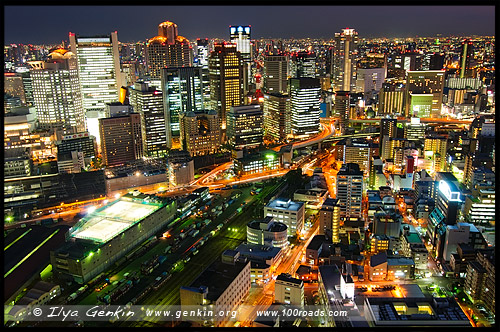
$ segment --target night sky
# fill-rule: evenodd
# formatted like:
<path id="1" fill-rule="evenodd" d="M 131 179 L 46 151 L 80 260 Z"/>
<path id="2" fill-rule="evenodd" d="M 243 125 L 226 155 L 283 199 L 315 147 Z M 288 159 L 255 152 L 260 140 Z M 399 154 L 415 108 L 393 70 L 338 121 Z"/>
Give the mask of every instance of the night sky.
<path id="1" fill-rule="evenodd" d="M 229 25 L 252 25 L 252 39 L 271 37 L 271 38 L 333 38 L 335 32 L 347 27 L 356 29 L 361 37 L 433 37 L 439 34 L 444 36 L 453 35 L 495 35 L 495 6 L 264 6 L 257 6 L 4 6 L 5 23 L 4 43 L 43 44 L 59 43 L 68 39 L 68 32 L 83 36 L 106 34 L 117 29 L 119 41 L 128 42 L 143 40 L 156 36 L 158 24 L 167 20 L 178 24 L 178 34 L 189 39 L 200 38 L 218 38 L 229 39 Z"/>

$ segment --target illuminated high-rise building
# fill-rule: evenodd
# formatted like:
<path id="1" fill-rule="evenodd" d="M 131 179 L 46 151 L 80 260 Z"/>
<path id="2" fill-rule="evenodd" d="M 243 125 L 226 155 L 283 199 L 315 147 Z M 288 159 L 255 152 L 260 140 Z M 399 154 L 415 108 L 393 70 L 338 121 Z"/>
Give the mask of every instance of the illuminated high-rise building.
<path id="1" fill-rule="evenodd" d="M 232 106 L 227 116 L 227 134 L 228 142 L 236 149 L 243 149 L 245 148 L 250 149 L 259 147 L 263 142 L 263 112 L 260 105 L 252 104 L 253 105 Z"/>
<path id="2" fill-rule="evenodd" d="M 197 65 L 203 68 L 208 68 L 209 47 L 207 38 L 203 39 L 198 38 L 197 40 L 196 51 L 196 57 L 195 57 Z"/>
<path id="3" fill-rule="evenodd" d="M 283 142 L 291 132 L 290 111 L 290 99 L 288 95 L 276 94 L 265 94 L 264 97 L 263 109 L 264 119 L 264 135 L 266 139 L 273 140 L 277 142 Z"/>
<path id="4" fill-rule="evenodd" d="M 393 152 L 391 148 L 391 139 L 396 138 L 397 136 L 397 119 L 389 118 L 382 118 L 380 121 L 380 133 L 379 146 L 380 158 L 383 160 L 392 159 Z"/>
<path id="5" fill-rule="evenodd" d="M 358 50 L 358 33 L 353 29 L 346 28 L 348 29 L 343 29 L 341 33 L 335 33 L 335 43 L 333 57 L 333 71 L 331 75 L 333 82 L 334 91 L 354 91 L 356 84 L 356 57 Z"/>
<path id="6" fill-rule="evenodd" d="M 173 139 L 177 139 L 180 135 L 179 114 L 183 112 L 195 111 L 204 109 L 204 91 L 202 67 L 171 67 L 163 69 L 162 82 L 162 89 L 164 93 L 164 106 L 167 116 L 167 141 L 170 147 Z"/>
<path id="7" fill-rule="evenodd" d="M 50 53 L 48 61 L 36 61 L 30 62 L 31 67 L 30 74 L 32 80 L 34 95 L 34 101 L 40 127 L 46 129 L 52 129 L 61 130 L 63 134 L 70 134 L 83 132 L 86 130 L 85 123 L 85 113 L 82 102 L 82 96 L 79 79 L 77 61 L 73 53 L 63 49 L 58 49 Z"/>
<path id="8" fill-rule="evenodd" d="M 473 44 L 471 40 L 466 39 L 462 41 L 462 50 L 460 55 L 459 70 L 459 78 L 473 78 L 473 70 L 471 66 L 471 62 L 474 58 L 474 53 Z"/>
<path id="9" fill-rule="evenodd" d="M 340 240 L 339 236 L 340 226 L 340 207 L 338 199 L 327 198 L 324 202 L 319 212 L 319 225 L 318 235 L 326 235 L 330 239 L 332 243 L 338 243 Z"/>
<path id="10" fill-rule="evenodd" d="M 316 78 L 316 55 L 314 52 L 302 51 L 300 52 L 296 52 L 291 54 L 290 59 L 291 60 L 290 65 L 290 77 L 301 78 L 305 77 Z"/>
<path id="11" fill-rule="evenodd" d="M 319 106 L 320 92 L 320 81 L 316 78 L 292 78 L 290 81 L 289 91 L 291 110 L 291 129 L 293 135 L 311 135 L 319 132 L 320 120 L 320 110 Z"/>
<path id="12" fill-rule="evenodd" d="M 230 42 L 236 45 L 236 50 L 241 54 L 243 69 L 243 86 L 244 94 L 247 94 L 250 90 L 249 85 L 252 77 L 251 72 L 252 57 L 251 36 L 251 26 L 230 26 Z"/>
<path id="13" fill-rule="evenodd" d="M 102 118 L 98 120 L 101 139 L 101 147 L 103 162 L 104 165 L 110 166 L 123 164 L 134 160 L 141 159 L 144 155 L 143 143 L 141 125 L 141 115 L 138 113 L 129 113 L 131 114 L 117 116 L 108 118 Z"/>
<path id="14" fill-rule="evenodd" d="M 337 173 L 336 186 L 336 197 L 339 201 L 340 209 L 340 220 L 345 222 L 354 219 L 362 218 L 362 204 L 363 182 L 363 173 L 360 169 L 358 164 L 348 163 L 343 165 L 339 172 Z"/>
<path id="15" fill-rule="evenodd" d="M 70 32 L 69 37 L 71 50 L 77 57 L 81 90 L 83 98 L 83 106 L 86 112 L 91 111 L 99 111 L 105 109 L 105 104 L 118 101 L 121 78 L 120 63 L 118 45 L 117 33 L 116 31 L 104 36 L 81 37 Z"/>
<path id="16" fill-rule="evenodd" d="M 139 81 L 129 88 L 130 102 L 135 112 L 141 114 L 141 130 L 143 139 L 144 155 L 151 157 L 162 157 L 166 156 L 168 147 L 167 136 L 167 126 L 166 113 L 164 108 L 162 91 L 150 86 L 146 83 Z"/>
<path id="17" fill-rule="evenodd" d="M 241 53 L 242 59 L 246 62 L 250 62 L 252 57 L 251 38 L 251 26 L 230 26 L 230 39 L 231 43 L 236 44 L 236 49 Z"/>
<path id="18" fill-rule="evenodd" d="M 147 69 L 150 76 L 152 85 L 159 85 L 160 83 L 162 73 L 162 69 L 166 67 L 173 67 L 192 66 L 193 60 L 193 52 L 189 42 L 185 37 L 178 35 L 177 24 L 167 21 L 159 24 L 158 29 L 158 35 L 148 40 L 146 44 L 146 59 Z"/>
<path id="19" fill-rule="evenodd" d="M 413 116 L 415 112 L 420 113 L 421 103 L 423 108 L 429 103 L 425 101 L 429 98 L 424 95 L 432 95 L 431 100 L 429 116 L 434 118 L 436 117 L 440 117 L 441 113 L 445 74 L 445 70 L 430 71 L 407 71 L 406 81 L 405 112 L 405 116 Z M 413 105 L 418 107 L 417 109 L 411 108 L 412 104 L 412 98 L 413 100 Z M 424 102 L 417 99 L 419 99 L 425 98 Z M 427 112 L 422 113 L 427 115 Z"/>
<path id="20" fill-rule="evenodd" d="M 23 82 L 21 75 L 17 73 L 7 72 L 4 75 L 4 93 L 8 94 L 8 95 L 20 98 L 22 104 L 26 106 L 26 100 Z"/>
<path id="21" fill-rule="evenodd" d="M 378 115 L 386 115 L 403 114 L 404 110 L 404 105 L 403 105 L 405 93 L 405 85 L 402 83 L 383 83 L 382 88 L 379 93 L 379 100 Z"/>
<path id="22" fill-rule="evenodd" d="M 335 113 L 339 116 L 340 120 L 340 129 L 343 135 L 345 133 L 349 125 L 349 121 L 350 99 L 350 93 L 347 91 L 335 91 L 335 100 L 334 109 Z"/>
<path id="23" fill-rule="evenodd" d="M 206 155 L 216 153 L 219 149 L 221 142 L 221 137 L 220 120 L 216 111 L 212 110 L 208 111 L 196 111 L 182 112 L 179 114 L 180 128 L 180 143 L 182 149 L 189 152 L 191 156 Z"/>
<path id="24" fill-rule="evenodd" d="M 243 101 L 243 72 L 242 57 L 235 44 L 220 43 L 222 44 L 215 44 L 214 49 L 209 58 L 210 95 L 211 105 L 211 109 L 216 110 L 221 121 L 221 126 L 222 130 L 226 130 L 226 118 L 231 106 L 240 106 Z"/>
<path id="25" fill-rule="evenodd" d="M 265 93 L 271 93 L 286 94 L 288 91 L 288 70 L 287 57 L 282 54 L 276 54 L 268 53 L 264 55 L 264 61 L 263 89 Z"/>

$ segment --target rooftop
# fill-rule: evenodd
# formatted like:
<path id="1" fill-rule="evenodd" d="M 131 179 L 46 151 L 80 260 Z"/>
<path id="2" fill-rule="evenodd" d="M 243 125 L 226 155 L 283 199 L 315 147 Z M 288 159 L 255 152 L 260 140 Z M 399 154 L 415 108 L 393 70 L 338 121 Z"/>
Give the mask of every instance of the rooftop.
<path id="1" fill-rule="evenodd" d="M 165 201 L 151 196 L 137 193 L 135 194 L 128 194 L 87 215 L 70 229 L 69 234 L 70 238 L 89 240 L 100 243 L 105 243 L 162 207 L 165 205 Z"/>
<path id="2" fill-rule="evenodd" d="M 268 203 L 267 207 L 280 210 L 297 211 L 304 206 L 304 202 L 295 202 L 289 199 L 283 198 L 278 198 Z"/>
<path id="3" fill-rule="evenodd" d="M 220 259 L 212 264 L 199 275 L 197 279 L 190 284 L 189 288 L 195 288 L 206 287 L 208 291 L 206 297 L 207 300 L 214 302 L 220 297 L 227 288 L 250 262 L 249 261 L 245 262 L 236 261 L 234 265 L 223 263 Z"/>

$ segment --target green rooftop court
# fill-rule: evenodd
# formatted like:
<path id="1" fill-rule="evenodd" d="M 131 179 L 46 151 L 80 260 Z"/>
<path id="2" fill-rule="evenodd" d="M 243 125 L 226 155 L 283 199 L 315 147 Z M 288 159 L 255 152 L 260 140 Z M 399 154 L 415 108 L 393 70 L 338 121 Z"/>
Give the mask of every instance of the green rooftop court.
<path id="1" fill-rule="evenodd" d="M 69 230 L 69 238 L 89 240 L 99 243 L 105 243 L 134 225 L 146 217 L 150 215 L 165 205 L 165 202 L 143 195 L 139 197 L 135 197 L 131 194 L 127 194 L 115 201 L 91 213 L 83 218 Z"/>

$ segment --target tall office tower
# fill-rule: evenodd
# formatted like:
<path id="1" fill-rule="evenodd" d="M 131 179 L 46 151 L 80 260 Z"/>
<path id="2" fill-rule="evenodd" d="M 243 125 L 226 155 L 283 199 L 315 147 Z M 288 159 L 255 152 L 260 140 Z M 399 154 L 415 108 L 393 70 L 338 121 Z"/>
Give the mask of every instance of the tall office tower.
<path id="1" fill-rule="evenodd" d="M 170 148 L 173 139 L 177 140 L 180 135 L 179 114 L 183 112 L 195 111 L 204 109 L 204 103 L 203 92 L 204 94 L 202 67 L 172 67 L 163 69 L 162 82 L 162 89 L 164 93 L 164 106 L 167 116 L 167 143 Z"/>
<path id="2" fill-rule="evenodd" d="M 340 209 L 340 220 L 344 222 L 357 219 L 362 217 L 362 204 L 363 182 L 363 172 L 360 170 L 359 165 L 352 163 L 348 163 L 343 165 L 339 172 L 337 173 L 336 186 L 336 197 L 339 201 Z"/>
<path id="3" fill-rule="evenodd" d="M 18 73 L 6 72 L 4 74 L 4 93 L 15 97 L 19 97 L 21 101 L 22 105 L 26 105 L 26 99 L 22 77 Z"/>
<path id="4" fill-rule="evenodd" d="M 23 83 L 25 98 L 26 106 L 30 107 L 34 105 L 34 98 L 33 91 L 32 80 L 29 69 L 28 71 L 23 72 L 19 73 L 21 75 Z"/>
<path id="5" fill-rule="evenodd" d="M 444 67 L 444 63 L 445 55 L 440 53 L 434 53 L 430 55 L 429 61 L 428 70 L 442 70 Z"/>
<path id="6" fill-rule="evenodd" d="M 159 84 L 161 79 L 162 69 L 166 67 L 173 67 L 192 66 L 193 60 L 193 52 L 189 42 L 185 37 L 178 35 L 177 24 L 167 21 L 159 24 L 158 29 L 158 35 L 148 40 L 146 44 L 146 61 L 147 67 L 151 80 L 152 84 Z"/>
<path id="7" fill-rule="evenodd" d="M 197 40 L 196 51 L 196 57 L 195 57 L 197 65 L 203 68 L 208 68 L 209 47 L 208 39 L 207 38 L 203 39 L 198 38 Z"/>
<path id="8" fill-rule="evenodd" d="M 372 91 L 379 92 L 382 88 L 382 86 L 386 77 L 386 68 L 358 68 L 357 71 L 356 88 L 356 92 L 360 93 L 368 93 Z"/>
<path id="9" fill-rule="evenodd" d="M 466 39 L 462 41 L 462 48 L 460 56 L 459 71 L 459 78 L 473 78 L 473 71 L 471 63 L 474 58 L 474 53 L 473 44 L 471 40 Z"/>
<path id="10" fill-rule="evenodd" d="M 141 159 L 144 155 L 142 134 L 141 125 L 141 115 L 138 113 L 129 113 L 131 114 L 107 118 L 103 118 L 99 119 L 99 127 L 101 139 L 101 148 L 103 160 L 103 164 L 107 166 L 120 165 L 134 160 Z"/>
<path id="11" fill-rule="evenodd" d="M 302 77 L 316 78 L 316 54 L 313 52 L 302 51 L 296 52 L 291 54 L 290 59 L 291 63 L 290 64 L 291 69 L 290 70 L 290 76 L 296 78 L 304 78 Z"/>
<path id="12" fill-rule="evenodd" d="M 446 162 L 447 141 L 447 137 L 439 136 L 429 136 L 425 137 L 424 144 L 424 155 L 426 159 L 432 159 L 434 167 L 434 172 L 441 172 L 445 170 Z"/>
<path id="13" fill-rule="evenodd" d="M 345 133 L 349 125 L 350 98 L 350 93 L 347 91 L 336 91 L 335 94 L 334 110 L 336 115 L 338 115 L 340 119 L 340 129 L 342 134 L 346 134 Z"/>
<path id="14" fill-rule="evenodd" d="M 129 87 L 130 102 L 135 112 L 141 114 L 141 130 L 143 139 L 144 155 L 150 157 L 159 158 L 167 155 L 167 149 L 169 146 L 167 140 L 167 121 L 163 101 L 163 95 L 162 91 L 150 86 L 146 83 L 140 81 L 135 83 L 133 87 Z"/>
<path id="15" fill-rule="evenodd" d="M 438 181 L 436 206 L 430 214 L 428 220 L 427 235 L 434 247 L 436 247 L 440 237 L 444 237 L 446 225 L 456 225 L 458 220 L 458 216 L 463 203 L 463 195 L 458 185 L 458 182 L 452 173 L 444 172 L 439 172 L 436 176 L 437 183 Z"/>
<path id="16" fill-rule="evenodd" d="M 201 39 L 197 38 L 197 63 L 196 65 L 202 68 L 202 74 L 203 96 L 203 101 L 204 109 L 210 109 L 210 80 L 208 66 L 208 61 L 210 52 L 209 51 L 209 43 L 208 39 Z"/>
<path id="17" fill-rule="evenodd" d="M 292 134 L 296 136 L 305 135 L 311 135 L 319 132 L 320 120 L 320 110 L 319 106 L 320 94 L 320 81 L 316 78 L 292 78 L 290 81 L 289 91 L 291 111 L 291 126 Z"/>
<path id="18" fill-rule="evenodd" d="M 226 130 L 226 118 L 231 106 L 238 106 L 242 104 L 243 100 L 243 73 L 242 56 L 237 50 L 234 44 L 221 43 L 214 45 L 214 49 L 209 58 L 210 95 L 211 103 L 211 109 L 217 110 L 221 123 L 222 130 Z"/>
<path id="19" fill-rule="evenodd" d="M 338 199 L 327 198 L 324 202 L 319 212 L 319 220 L 320 224 L 318 232 L 319 235 L 326 235 L 330 239 L 332 243 L 336 243 L 340 242 L 339 234 L 340 226 L 340 207 Z"/>
<path id="20" fill-rule="evenodd" d="M 404 106 L 405 86 L 403 83 L 383 83 L 382 88 L 379 93 L 379 100 L 378 115 L 384 115 L 388 114 L 390 115 L 399 114 L 403 114 L 404 110 Z"/>
<path id="21" fill-rule="evenodd" d="M 425 131 L 426 125 L 420 122 L 420 118 L 411 118 L 410 122 L 405 125 L 404 130 L 404 138 L 408 140 L 419 141 L 424 137 L 425 137 Z"/>
<path id="22" fill-rule="evenodd" d="M 263 112 L 260 105 L 251 104 L 253 105 L 232 106 L 227 116 L 227 134 L 228 142 L 236 149 L 243 149 L 245 148 L 250 149 L 259 147 L 263 142 Z"/>
<path id="23" fill-rule="evenodd" d="M 263 62 L 264 64 L 263 87 L 263 92 L 268 93 L 286 94 L 288 91 L 288 63 L 286 55 L 281 54 L 265 53 Z"/>
<path id="24" fill-rule="evenodd" d="M 253 57 L 251 43 L 251 26 L 230 26 L 230 42 L 236 45 L 236 50 L 240 53 L 242 58 L 243 72 L 243 88 L 245 96 L 250 90 L 250 82 L 252 78 L 251 69 L 252 61 Z"/>
<path id="25" fill-rule="evenodd" d="M 120 64 L 118 46 L 117 31 L 105 36 L 83 37 L 77 36 L 73 33 L 69 32 L 69 37 L 71 50 L 77 57 L 81 90 L 83 98 L 83 106 L 86 112 L 103 110 L 106 103 L 114 102 L 118 100 L 121 78 Z"/>
<path id="26" fill-rule="evenodd" d="M 334 91 L 354 91 L 356 83 L 356 57 L 358 50 L 358 33 L 353 29 L 346 28 L 348 29 L 343 29 L 341 33 L 335 33 L 334 57 L 333 62 L 333 70 L 332 75 Z"/>
<path id="27" fill-rule="evenodd" d="M 85 131 L 85 113 L 82 102 L 82 96 L 79 79 L 77 61 L 73 53 L 63 49 L 58 49 L 50 53 L 47 61 L 30 62 L 31 67 L 30 74 L 34 90 L 34 101 L 40 127 L 46 129 L 53 129 L 60 130 L 65 134 L 81 133 Z"/>
<path id="28" fill-rule="evenodd" d="M 288 95 L 278 94 L 265 94 L 264 97 L 263 107 L 264 119 L 264 138 L 277 142 L 283 142 L 291 132 L 290 113 L 290 99 Z"/>
<path id="29" fill-rule="evenodd" d="M 189 152 L 191 156 L 203 155 L 216 153 L 219 149 L 221 142 L 220 120 L 216 111 L 212 110 L 209 111 L 183 112 L 179 114 L 180 128 L 180 140 L 181 148 Z"/>
<path id="30" fill-rule="evenodd" d="M 380 121 L 380 129 L 379 150 L 381 159 L 384 161 L 388 159 L 392 159 L 392 155 L 391 142 L 392 139 L 397 137 L 397 119 L 387 118 L 382 118 Z"/>
<path id="31" fill-rule="evenodd" d="M 435 118 L 440 117 L 441 113 L 445 70 L 434 71 L 428 70 L 430 71 L 407 71 L 406 82 L 405 111 L 405 115 L 411 117 L 415 112 L 420 113 L 420 107 L 428 106 L 427 97 L 422 95 L 432 95 L 431 100 L 429 116 Z M 427 99 L 422 101 L 416 100 L 421 97 Z M 411 108 L 413 102 L 414 107 Z"/>
<path id="32" fill-rule="evenodd" d="M 337 159 L 345 163 L 354 163 L 358 164 L 361 171 L 366 175 L 368 175 L 370 169 L 370 165 L 371 159 L 377 152 L 378 155 L 378 145 L 375 145 L 363 138 L 355 139 L 350 139 L 350 138 L 337 143 Z"/>

